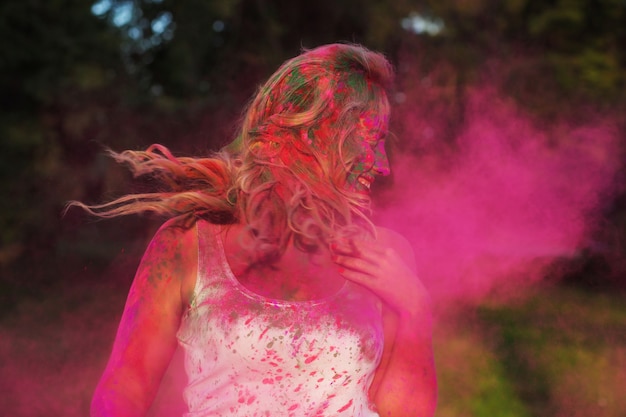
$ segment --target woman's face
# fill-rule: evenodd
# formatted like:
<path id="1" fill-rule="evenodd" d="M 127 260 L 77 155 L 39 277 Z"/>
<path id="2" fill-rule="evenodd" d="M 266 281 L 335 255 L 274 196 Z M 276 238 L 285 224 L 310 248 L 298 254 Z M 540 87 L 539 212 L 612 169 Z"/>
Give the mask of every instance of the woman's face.
<path id="1" fill-rule="evenodd" d="M 362 193 L 369 193 L 371 185 L 377 175 L 381 175 L 385 176 L 390 174 L 390 168 L 388 159 L 385 148 L 385 139 L 387 132 L 388 123 L 386 117 L 382 116 L 370 111 L 364 113 L 359 117 L 356 130 L 356 156 L 352 169 L 348 172 L 346 185 L 349 190 Z"/>

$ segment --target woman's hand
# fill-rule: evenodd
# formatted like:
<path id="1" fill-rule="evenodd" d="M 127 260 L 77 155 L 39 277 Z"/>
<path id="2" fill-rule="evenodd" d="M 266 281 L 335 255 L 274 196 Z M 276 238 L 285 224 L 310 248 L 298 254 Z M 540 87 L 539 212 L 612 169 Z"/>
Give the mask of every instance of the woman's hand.
<path id="1" fill-rule="evenodd" d="M 398 235 L 385 229 L 379 229 L 379 238 L 375 241 L 350 241 L 333 247 L 334 259 L 342 276 L 371 290 L 384 302 L 383 313 L 384 345 L 383 355 L 370 390 L 370 395 L 381 417 L 429 417 L 434 414 L 437 396 L 437 386 L 432 348 L 432 317 L 429 297 L 424 287 L 416 275 L 412 251 L 408 243 Z"/>
<path id="2" fill-rule="evenodd" d="M 339 269 L 340 274 L 345 278 L 364 286 L 373 292 L 401 317 L 409 319 L 414 319 L 423 315 L 425 309 L 430 310 L 429 297 L 425 288 L 415 274 L 415 264 L 412 251 L 408 243 L 403 238 L 387 229 L 379 229 L 379 239 L 374 241 L 353 240 L 337 243 L 332 247 L 334 254 L 333 259 Z"/>

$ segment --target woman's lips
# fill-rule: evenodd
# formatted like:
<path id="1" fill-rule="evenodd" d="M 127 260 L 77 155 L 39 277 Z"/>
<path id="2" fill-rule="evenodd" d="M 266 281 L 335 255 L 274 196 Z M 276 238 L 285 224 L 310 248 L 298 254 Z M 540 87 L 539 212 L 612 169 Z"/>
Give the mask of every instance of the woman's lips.
<path id="1" fill-rule="evenodd" d="M 362 175 L 358 177 L 358 182 L 362 185 L 368 190 L 370 190 L 372 184 L 375 178 L 373 176 L 367 175 Z"/>

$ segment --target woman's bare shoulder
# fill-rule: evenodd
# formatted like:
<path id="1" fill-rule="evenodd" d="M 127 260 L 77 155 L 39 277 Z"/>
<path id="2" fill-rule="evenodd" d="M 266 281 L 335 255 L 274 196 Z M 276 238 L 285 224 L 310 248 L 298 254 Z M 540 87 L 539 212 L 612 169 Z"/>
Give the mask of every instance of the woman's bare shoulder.
<path id="1" fill-rule="evenodd" d="M 167 221 L 157 230 L 147 248 L 143 258 L 142 263 L 149 262 L 149 266 L 153 266 L 156 264 L 166 265 L 179 268 L 187 266 L 186 262 L 193 258 L 192 252 L 197 252 L 197 239 L 196 228 L 181 224 L 180 220 L 175 218 Z"/>
<path id="2" fill-rule="evenodd" d="M 188 301 L 193 291 L 197 269 L 198 250 L 196 226 L 183 221 L 177 217 L 167 221 L 157 230 L 143 256 L 138 273 L 144 272 L 148 274 L 147 279 L 158 285 L 157 281 L 164 279 L 180 286 L 183 302 Z"/>
<path id="3" fill-rule="evenodd" d="M 401 234 L 394 230 L 384 227 L 376 226 L 376 230 L 378 235 L 378 238 L 382 241 L 387 241 L 391 243 L 395 243 L 401 245 L 405 244 L 408 245 L 408 240 Z"/>
<path id="4" fill-rule="evenodd" d="M 391 229 L 377 226 L 376 228 L 377 234 L 377 240 L 386 247 L 397 251 L 398 253 L 403 259 L 409 265 L 414 272 L 415 270 L 415 258 L 414 251 L 409 241 L 401 234 Z"/>
<path id="5" fill-rule="evenodd" d="M 182 239 L 193 239 L 196 234 L 196 221 L 191 222 L 185 219 L 179 217 L 175 217 L 166 221 L 160 226 L 155 234 L 154 238 L 171 239 L 177 240 Z"/>

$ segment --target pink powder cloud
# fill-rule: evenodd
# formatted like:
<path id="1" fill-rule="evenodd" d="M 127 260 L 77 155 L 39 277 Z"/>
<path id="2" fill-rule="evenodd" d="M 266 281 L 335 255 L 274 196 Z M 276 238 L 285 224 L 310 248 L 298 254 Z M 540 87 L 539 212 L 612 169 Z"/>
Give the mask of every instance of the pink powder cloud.
<path id="1" fill-rule="evenodd" d="M 458 300 L 477 301 L 495 291 L 513 292 L 541 279 L 555 258 L 573 256 L 588 243 L 588 238 L 615 185 L 615 177 L 621 165 L 618 136 L 608 123 L 593 121 L 570 124 L 560 121 L 541 129 L 511 101 L 501 97 L 492 89 L 477 88 L 467 92 L 462 124 L 454 143 L 437 142 L 436 134 L 442 131 L 444 108 L 436 115 L 425 96 L 408 97 L 407 106 L 412 110 L 400 112 L 398 123 L 405 135 L 400 141 L 412 141 L 413 156 L 397 156 L 394 165 L 394 186 L 382 194 L 383 206 L 377 212 L 378 222 L 404 234 L 414 247 L 421 279 L 425 282 L 437 300 Z"/>

